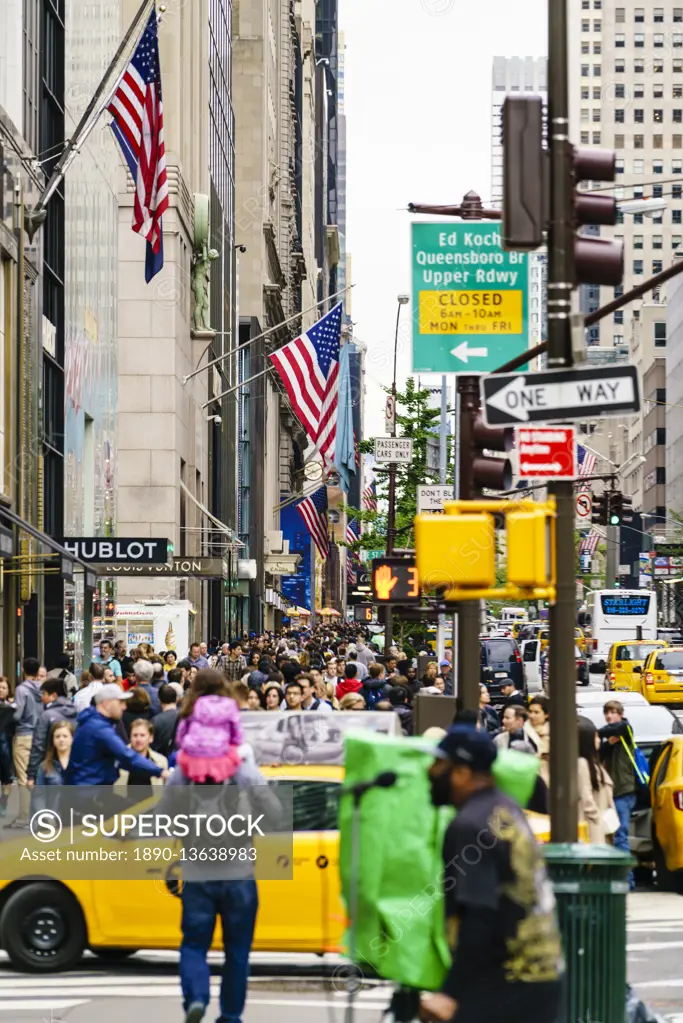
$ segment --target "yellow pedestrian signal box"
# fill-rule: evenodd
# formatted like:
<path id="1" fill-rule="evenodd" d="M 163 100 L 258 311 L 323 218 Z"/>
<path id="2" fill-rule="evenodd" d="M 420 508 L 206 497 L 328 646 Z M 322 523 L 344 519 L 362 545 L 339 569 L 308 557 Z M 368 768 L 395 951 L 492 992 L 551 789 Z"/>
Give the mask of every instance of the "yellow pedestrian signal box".
<path id="1" fill-rule="evenodd" d="M 415 520 L 415 542 L 418 573 L 424 589 L 462 587 L 488 588 L 495 585 L 495 522 L 492 514 L 484 513 L 448 515 L 449 503 L 445 503 L 446 514 L 442 516 L 429 514 L 417 516 Z"/>
<path id="2" fill-rule="evenodd" d="M 543 503 L 526 500 L 483 500 L 446 502 L 443 516 L 419 515 L 415 518 L 416 563 L 421 584 L 425 589 L 441 589 L 447 601 L 517 599 L 544 599 L 554 601 L 556 595 L 555 580 L 555 499 Z M 495 514 L 505 516 L 507 577 L 504 584 L 496 586 L 496 542 L 494 518 Z"/>

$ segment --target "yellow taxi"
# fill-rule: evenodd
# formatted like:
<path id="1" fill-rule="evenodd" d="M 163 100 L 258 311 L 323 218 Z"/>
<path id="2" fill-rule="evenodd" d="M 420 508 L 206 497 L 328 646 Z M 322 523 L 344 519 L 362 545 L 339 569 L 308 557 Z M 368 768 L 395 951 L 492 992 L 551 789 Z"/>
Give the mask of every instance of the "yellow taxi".
<path id="1" fill-rule="evenodd" d="M 12 881 L 0 882 L 0 943 L 15 969 L 39 974 L 70 969 L 79 962 L 86 947 L 103 959 L 123 958 L 140 949 L 178 949 L 181 938 L 181 885 L 176 867 L 152 860 L 144 870 L 150 879 L 128 880 L 56 880 L 26 864 L 26 875 Z M 292 879 L 259 881 L 259 909 L 253 948 L 257 951 L 325 953 L 340 952 L 347 917 L 341 897 L 339 865 L 338 799 L 344 771 L 342 766 L 304 765 L 292 767 L 261 767 L 264 776 L 292 786 L 294 827 Z M 526 812 L 532 830 L 539 843 L 550 842 L 550 822 L 548 816 Z M 218 923 L 211 948 L 222 950 L 221 929 Z M 144 846 L 145 839 L 124 843 L 127 849 Z M 125 847 L 120 840 L 110 839 L 112 852 Z M 581 823 L 579 840 L 588 841 L 587 827 Z M 76 837 L 80 847 L 100 841 Z M 24 847 L 29 838 L 12 840 Z M 147 840 L 157 850 L 161 840 Z M 62 837 L 65 848 L 70 843 L 66 833 Z"/>
<path id="2" fill-rule="evenodd" d="M 670 736 L 663 745 L 651 774 L 650 789 L 652 812 L 652 832 L 658 887 L 683 893 L 683 736 Z"/>
<path id="3" fill-rule="evenodd" d="M 645 662 L 642 672 L 642 693 L 650 704 L 668 704 L 683 703 L 683 647 L 667 647 L 655 650 L 650 654 Z"/>
<path id="4" fill-rule="evenodd" d="M 575 627 L 575 644 L 578 648 L 582 654 L 585 653 L 586 645 L 586 640 L 585 635 L 583 631 L 580 627 Z"/>
<path id="5" fill-rule="evenodd" d="M 653 652 L 668 646 L 664 641 L 638 640 L 624 640 L 612 644 L 607 657 L 604 688 L 609 691 L 631 691 L 644 693 L 643 680 L 644 663 Z"/>

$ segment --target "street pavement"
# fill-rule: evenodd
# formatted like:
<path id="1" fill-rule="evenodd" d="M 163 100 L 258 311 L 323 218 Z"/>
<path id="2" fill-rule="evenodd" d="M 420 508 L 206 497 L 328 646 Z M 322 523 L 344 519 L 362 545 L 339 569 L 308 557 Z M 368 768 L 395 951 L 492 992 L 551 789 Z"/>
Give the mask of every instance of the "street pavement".
<path id="1" fill-rule="evenodd" d="M 121 963 L 104 967 L 98 959 L 89 955 L 75 972 L 39 978 L 14 972 L 4 958 L 0 958 L 0 1023 L 117 1023 L 144 1019 L 145 1023 L 182 1023 L 176 953 L 144 951 Z M 680 969 L 683 946 L 683 896 L 647 891 L 629 895 L 627 944 L 629 980 L 641 998 L 668 1023 L 683 1023 L 683 982 Z M 321 1019 L 328 1023 L 343 1023 L 347 995 L 347 971 L 340 957 L 327 957 L 332 976 L 327 982 L 304 977 L 303 973 L 322 964 L 316 956 L 270 956 L 255 954 L 252 959 L 255 975 L 251 981 L 244 1023 L 273 1023 L 274 1017 L 286 1023 L 310 1023 Z M 378 1023 L 392 993 L 390 984 L 365 982 L 355 996 L 358 1023 Z M 213 1023 L 218 1014 L 217 1000 L 221 955 L 211 954 L 214 1000 L 205 1021 Z M 299 972 L 298 978 L 278 979 L 272 975 L 276 966 Z"/>

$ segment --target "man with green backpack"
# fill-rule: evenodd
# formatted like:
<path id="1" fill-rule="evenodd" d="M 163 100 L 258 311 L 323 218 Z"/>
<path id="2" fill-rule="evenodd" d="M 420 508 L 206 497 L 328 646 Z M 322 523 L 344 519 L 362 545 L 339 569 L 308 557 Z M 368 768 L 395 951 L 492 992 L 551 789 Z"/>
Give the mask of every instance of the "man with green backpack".
<path id="1" fill-rule="evenodd" d="M 614 847 L 628 853 L 630 851 L 629 836 L 631 816 L 636 805 L 638 790 L 647 791 L 649 776 L 645 757 L 635 744 L 632 730 L 628 721 L 624 716 L 624 707 L 618 700 L 609 700 L 603 707 L 606 725 L 597 732 L 602 741 L 601 755 L 605 768 L 613 781 L 615 806 L 619 819 L 620 825 L 613 838 Z M 629 873 L 629 886 L 634 889 L 634 879 L 633 872 Z"/>

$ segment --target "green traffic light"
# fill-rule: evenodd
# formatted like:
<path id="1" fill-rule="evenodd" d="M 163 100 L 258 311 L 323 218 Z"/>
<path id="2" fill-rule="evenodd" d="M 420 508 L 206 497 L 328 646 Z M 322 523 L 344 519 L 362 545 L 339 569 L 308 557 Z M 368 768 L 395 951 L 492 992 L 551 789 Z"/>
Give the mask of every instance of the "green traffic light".
<path id="1" fill-rule="evenodd" d="M 619 525 L 620 523 L 620 516 L 616 514 L 612 514 L 610 517 L 610 524 L 613 525 Z"/>

